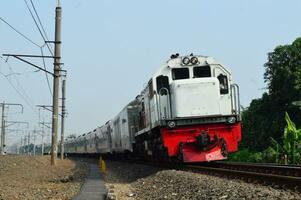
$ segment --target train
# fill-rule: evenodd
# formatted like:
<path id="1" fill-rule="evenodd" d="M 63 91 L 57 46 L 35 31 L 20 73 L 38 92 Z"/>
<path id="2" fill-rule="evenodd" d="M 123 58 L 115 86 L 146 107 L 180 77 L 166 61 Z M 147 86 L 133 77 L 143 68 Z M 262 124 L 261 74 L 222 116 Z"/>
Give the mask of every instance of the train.
<path id="1" fill-rule="evenodd" d="M 184 56 L 173 54 L 153 75 L 139 95 L 125 106 L 116 116 L 100 126 L 75 138 L 64 140 L 65 154 L 76 155 L 132 155 L 141 158 L 188 163 L 197 162 L 207 162 L 227 159 L 228 154 L 238 151 L 238 145 L 241 140 L 241 116 L 239 94 L 239 86 L 233 82 L 232 74 L 227 68 L 212 57 L 192 54 Z"/>

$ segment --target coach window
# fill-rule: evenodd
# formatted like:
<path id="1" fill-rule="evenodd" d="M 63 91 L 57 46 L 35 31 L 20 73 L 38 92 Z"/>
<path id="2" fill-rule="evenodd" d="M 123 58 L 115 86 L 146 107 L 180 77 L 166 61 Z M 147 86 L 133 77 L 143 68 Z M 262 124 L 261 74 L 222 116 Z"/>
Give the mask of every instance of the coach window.
<path id="1" fill-rule="evenodd" d="M 173 80 L 188 79 L 189 77 L 189 69 L 187 68 L 176 68 L 172 69 L 172 76 Z"/>
<path id="2" fill-rule="evenodd" d="M 211 70 L 209 65 L 205 66 L 201 66 L 195 67 L 193 69 L 193 75 L 194 77 L 192 78 L 200 78 L 207 77 L 211 77 Z"/>
<path id="3" fill-rule="evenodd" d="M 218 77 L 217 77 L 219 81 L 220 85 L 220 94 L 228 94 L 229 90 L 228 85 L 228 80 L 226 75 L 221 74 L 220 73 Z"/>

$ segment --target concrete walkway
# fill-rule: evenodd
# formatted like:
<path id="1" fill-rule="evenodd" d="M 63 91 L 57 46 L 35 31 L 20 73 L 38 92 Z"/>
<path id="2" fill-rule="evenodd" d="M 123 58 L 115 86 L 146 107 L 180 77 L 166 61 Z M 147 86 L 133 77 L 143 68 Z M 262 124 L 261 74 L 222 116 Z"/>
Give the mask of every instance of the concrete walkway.
<path id="1" fill-rule="evenodd" d="M 101 174 L 99 166 L 96 164 L 90 164 L 90 170 L 89 174 L 86 179 L 84 184 L 82 187 L 79 195 L 72 200 L 105 200 L 106 198 L 107 190 L 105 186 L 105 184 L 103 180 L 102 174 Z"/>

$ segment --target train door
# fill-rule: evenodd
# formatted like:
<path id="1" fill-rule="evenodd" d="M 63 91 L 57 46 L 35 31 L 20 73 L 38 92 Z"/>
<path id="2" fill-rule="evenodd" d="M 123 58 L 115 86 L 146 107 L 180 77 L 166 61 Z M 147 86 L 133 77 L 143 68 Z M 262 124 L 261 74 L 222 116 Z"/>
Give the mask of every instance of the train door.
<path id="1" fill-rule="evenodd" d="M 231 98 L 230 89 L 230 75 L 223 69 L 218 66 L 216 66 L 213 70 L 213 75 L 218 79 L 219 85 L 220 103 L 220 111 L 222 115 L 228 115 L 232 114 L 231 108 L 232 96 Z"/>

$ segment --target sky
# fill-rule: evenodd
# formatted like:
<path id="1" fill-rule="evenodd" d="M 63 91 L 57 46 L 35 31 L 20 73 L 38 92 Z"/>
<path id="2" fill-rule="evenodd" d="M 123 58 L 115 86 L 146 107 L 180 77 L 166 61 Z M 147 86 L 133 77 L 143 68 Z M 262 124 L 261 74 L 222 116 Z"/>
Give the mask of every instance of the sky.
<path id="1" fill-rule="evenodd" d="M 246 108 L 253 99 L 260 98 L 266 87 L 263 78 L 264 69 L 263 65 L 267 60 L 267 53 L 272 51 L 276 46 L 290 43 L 301 36 L 301 29 L 299 25 L 301 17 L 301 1 L 297 0 L 282 1 L 278 0 L 229 0 L 225 1 L 213 0 L 155 0 L 151 1 L 139 0 L 62 0 L 62 56 L 63 68 L 68 71 L 67 80 L 67 107 L 68 115 L 66 121 L 66 135 L 83 133 L 89 131 L 111 119 L 130 101 L 138 95 L 153 73 L 174 53 L 186 55 L 191 53 L 212 56 L 228 67 L 232 71 L 235 82 L 240 86 L 241 103 Z M 0 102 L 20 103 L 24 105 L 24 114 L 20 113 L 19 107 L 9 107 L 6 119 L 10 121 L 26 121 L 30 123 L 29 130 L 39 129 L 38 121 L 43 119 L 47 122 L 51 122 L 51 112 L 40 110 L 35 106 L 40 104 L 52 105 L 52 98 L 44 73 L 30 66 L 11 57 L 7 60 L 2 56 L 0 60 Z M 24 0 L 1 1 L 0 12 L 0 17 L 8 22 L 18 30 L 40 46 L 44 43 L 42 38 L 27 8 Z M 34 54 L 41 55 L 41 49 L 26 40 L 5 24 L 0 21 L 0 54 L 8 53 L 19 54 Z M 38 13 L 49 40 L 54 40 L 54 12 L 57 0 L 32 0 Z M 23 132 L 7 132 L 7 143 L 19 142 Z M 53 71 L 53 61 L 49 59 L 45 61 L 48 70 Z M 28 59 L 33 63 L 43 66 L 42 59 Z M 42 47 L 44 55 L 50 55 L 46 47 Z M 21 125 L 13 125 L 11 129 L 25 128 Z M 52 77 L 49 77 L 50 86 L 52 87 Z"/>

